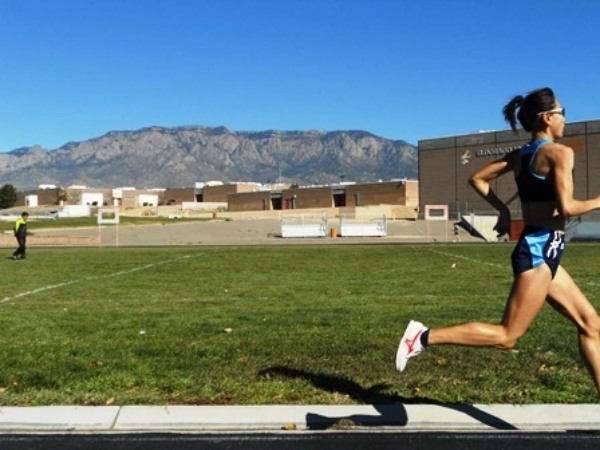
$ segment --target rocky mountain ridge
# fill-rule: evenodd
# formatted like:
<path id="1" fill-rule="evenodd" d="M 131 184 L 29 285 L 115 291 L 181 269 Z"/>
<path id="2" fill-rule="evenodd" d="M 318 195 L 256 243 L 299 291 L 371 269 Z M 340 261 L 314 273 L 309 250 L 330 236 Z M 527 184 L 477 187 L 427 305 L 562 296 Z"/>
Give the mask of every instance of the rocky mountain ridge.
<path id="1" fill-rule="evenodd" d="M 100 137 L 80 142 L 70 142 L 55 150 L 47 150 L 37 146 L 19 148 L 7 153 L 0 153 L 0 185 L 11 183 L 19 190 L 32 189 L 41 184 L 54 184 L 64 186 L 76 184 L 97 187 L 133 186 L 138 188 L 161 187 L 191 187 L 196 182 L 215 180 L 226 182 L 253 181 L 264 183 L 279 181 L 304 185 L 337 183 L 341 180 L 361 182 L 417 177 L 417 148 L 403 141 L 385 139 L 364 131 L 266 131 L 236 132 L 224 127 L 187 126 L 170 128 L 155 126 L 132 131 L 112 131 Z"/>

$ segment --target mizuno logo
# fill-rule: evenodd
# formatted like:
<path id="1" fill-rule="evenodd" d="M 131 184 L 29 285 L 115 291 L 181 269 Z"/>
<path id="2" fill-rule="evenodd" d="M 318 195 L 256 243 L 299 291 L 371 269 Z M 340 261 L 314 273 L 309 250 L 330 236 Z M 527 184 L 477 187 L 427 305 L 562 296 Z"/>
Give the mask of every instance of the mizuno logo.
<path id="1" fill-rule="evenodd" d="M 423 332 L 423 330 L 420 330 L 414 338 L 410 339 L 406 338 L 405 342 L 408 348 L 408 354 L 412 353 L 414 350 L 415 344 L 420 337 Z"/>

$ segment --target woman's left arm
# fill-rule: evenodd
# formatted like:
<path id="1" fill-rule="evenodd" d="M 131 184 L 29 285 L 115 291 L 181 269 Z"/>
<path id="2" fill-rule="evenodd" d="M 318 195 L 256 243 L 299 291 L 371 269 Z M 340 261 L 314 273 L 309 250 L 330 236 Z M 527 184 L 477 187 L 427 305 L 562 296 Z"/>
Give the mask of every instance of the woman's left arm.
<path id="1" fill-rule="evenodd" d="M 574 184 L 573 179 L 574 157 L 574 151 L 569 147 L 559 144 L 555 144 L 548 156 L 552 163 L 554 170 L 555 189 L 557 196 L 557 208 L 560 214 L 566 217 L 581 215 L 600 208 L 600 196 L 591 199 L 583 200 L 578 200 L 574 198 Z"/>

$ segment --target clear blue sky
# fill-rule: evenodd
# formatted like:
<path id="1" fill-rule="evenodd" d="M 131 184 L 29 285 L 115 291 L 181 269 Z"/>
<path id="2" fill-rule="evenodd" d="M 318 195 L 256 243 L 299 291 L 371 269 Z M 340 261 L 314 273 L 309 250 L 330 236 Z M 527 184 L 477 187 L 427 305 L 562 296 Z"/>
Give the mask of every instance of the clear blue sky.
<path id="1" fill-rule="evenodd" d="M 418 140 L 492 129 L 507 129 L 499 110 L 512 95 L 547 85 L 553 87 L 567 110 L 568 121 L 600 119 L 600 0 L 18 0 L 0 0 L 0 152 L 37 144 L 52 150 L 70 141 L 80 141 L 100 136 L 112 130 L 133 130 L 148 126 L 223 125 L 235 131 L 266 130 L 338 130 L 361 129 L 389 139 L 402 139 L 416 145 Z"/>

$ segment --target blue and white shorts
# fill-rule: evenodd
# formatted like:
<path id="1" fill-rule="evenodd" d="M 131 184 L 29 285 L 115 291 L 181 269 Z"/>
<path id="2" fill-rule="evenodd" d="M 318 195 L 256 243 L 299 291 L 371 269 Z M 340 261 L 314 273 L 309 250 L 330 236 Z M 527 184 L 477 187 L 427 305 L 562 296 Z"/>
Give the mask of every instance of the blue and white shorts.
<path id="1" fill-rule="evenodd" d="M 564 232 L 545 228 L 534 227 L 526 225 L 512 253 L 511 258 L 514 276 L 518 274 L 537 267 L 545 263 L 549 266 L 553 279 L 557 271 L 564 249 Z"/>

